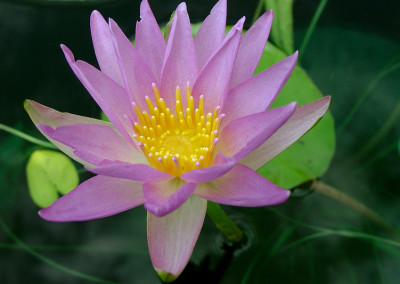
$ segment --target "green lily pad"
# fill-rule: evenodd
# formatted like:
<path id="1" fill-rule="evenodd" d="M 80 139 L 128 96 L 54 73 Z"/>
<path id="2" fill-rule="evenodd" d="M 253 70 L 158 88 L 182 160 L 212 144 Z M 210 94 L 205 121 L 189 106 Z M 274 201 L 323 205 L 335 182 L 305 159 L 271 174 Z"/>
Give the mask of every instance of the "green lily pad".
<path id="1" fill-rule="evenodd" d="M 318 122 L 319 123 L 295 143 L 258 170 L 259 173 L 281 187 L 288 189 L 292 188 L 302 183 L 321 176 L 328 168 L 334 153 L 335 147 L 335 134 L 333 116 L 329 112 Z M 317 100 L 323 96 L 321 92 L 315 85 L 302 67 L 296 66 L 293 71 L 288 81 L 276 99 L 272 107 L 277 107 L 296 101 L 301 105 Z M 268 43 L 255 73 L 259 73 L 286 57 L 285 53 L 270 43 Z"/>
<path id="2" fill-rule="evenodd" d="M 48 150 L 36 150 L 31 156 L 27 164 L 26 170 L 29 192 L 35 204 L 42 208 L 51 205 L 54 201 L 58 199 L 59 194 L 67 194 L 79 184 L 79 179 L 77 170 L 71 160 L 65 155 L 59 152 Z"/>

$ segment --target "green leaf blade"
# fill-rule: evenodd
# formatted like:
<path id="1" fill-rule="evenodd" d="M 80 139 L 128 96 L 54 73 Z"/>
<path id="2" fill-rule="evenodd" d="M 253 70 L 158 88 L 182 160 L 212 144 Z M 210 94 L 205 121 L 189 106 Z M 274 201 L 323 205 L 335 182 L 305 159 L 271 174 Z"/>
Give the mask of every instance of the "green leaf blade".
<path id="1" fill-rule="evenodd" d="M 59 152 L 48 150 L 38 150 L 33 152 L 27 164 L 26 170 L 27 180 L 30 195 L 35 204 L 42 208 L 49 206 L 56 200 L 58 199 L 59 193 L 64 195 L 68 193 L 79 184 L 79 178 L 77 170 L 71 160 L 63 154 Z"/>

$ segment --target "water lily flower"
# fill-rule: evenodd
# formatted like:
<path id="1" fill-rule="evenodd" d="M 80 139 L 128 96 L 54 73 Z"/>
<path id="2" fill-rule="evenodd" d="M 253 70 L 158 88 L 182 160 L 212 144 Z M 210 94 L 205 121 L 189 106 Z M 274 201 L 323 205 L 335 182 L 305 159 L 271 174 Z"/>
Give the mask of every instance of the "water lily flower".
<path id="1" fill-rule="evenodd" d="M 54 222 L 81 221 L 110 216 L 143 204 L 148 211 L 147 222 L 148 245 L 153 266 L 163 280 L 170 281 L 178 277 L 188 262 L 201 229 L 206 212 L 207 200 L 234 206 L 267 206 L 282 203 L 289 197 L 290 191 L 278 187 L 257 173 L 258 169 L 306 133 L 327 111 L 331 99 L 327 97 L 299 107 L 295 102 L 276 108 L 269 108 L 286 81 L 297 61 L 297 52 L 257 75 L 253 75 L 268 38 L 273 16 L 271 10 L 265 13 L 242 35 L 244 17 L 225 36 L 226 14 L 226 0 L 219 0 L 193 39 L 186 3 L 181 3 L 175 11 L 168 39 L 164 39 L 147 1 L 143 0 L 140 9 L 140 20 L 136 26 L 134 46 L 112 19 L 107 23 L 98 11 L 93 11 L 90 20 L 92 39 L 100 70 L 80 60 L 76 61 L 71 51 L 65 45 L 61 46 L 67 61 L 75 74 L 107 116 L 110 122 L 59 112 L 30 100 L 25 101 L 25 108 L 40 131 L 61 150 L 96 175 L 78 186 L 72 191 L 39 212 L 42 218 Z"/>

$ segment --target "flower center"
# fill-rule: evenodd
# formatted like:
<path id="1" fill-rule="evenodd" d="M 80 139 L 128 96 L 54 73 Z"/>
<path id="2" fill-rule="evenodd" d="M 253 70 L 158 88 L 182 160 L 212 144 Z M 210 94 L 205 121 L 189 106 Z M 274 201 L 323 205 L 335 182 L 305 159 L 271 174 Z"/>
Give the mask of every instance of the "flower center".
<path id="1" fill-rule="evenodd" d="M 198 108 L 195 108 L 194 99 L 191 95 L 190 85 L 187 83 L 186 92 L 186 107 L 183 106 L 179 87 L 176 88 L 175 97 L 175 114 L 173 114 L 170 108 L 166 106 L 165 101 L 161 97 L 157 87 L 154 83 L 152 84 L 156 105 L 155 107 L 149 97 L 145 96 L 149 112 L 143 111 L 133 102 L 133 105 L 138 121 L 133 123 L 133 128 L 136 134 L 137 145 L 141 148 L 147 159 L 152 166 L 158 169 L 179 177 L 183 173 L 195 169 L 207 167 L 212 161 L 216 143 L 218 142 L 219 129 L 221 120 L 224 115 L 219 113 L 220 106 L 216 106 L 213 113 L 204 114 L 204 96 L 199 96 Z"/>

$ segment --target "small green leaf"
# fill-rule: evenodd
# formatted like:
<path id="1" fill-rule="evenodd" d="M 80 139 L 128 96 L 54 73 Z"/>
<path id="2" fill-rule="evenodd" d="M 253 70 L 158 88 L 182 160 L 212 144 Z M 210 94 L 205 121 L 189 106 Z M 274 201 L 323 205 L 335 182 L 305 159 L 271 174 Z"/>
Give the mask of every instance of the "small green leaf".
<path id="1" fill-rule="evenodd" d="M 79 181 L 78 173 L 72 161 L 65 155 L 59 152 L 48 150 L 36 150 L 31 156 L 26 167 L 27 181 L 30 195 L 36 205 L 43 208 L 51 205 L 54 201 L 58 199 L 58 194 L 67 194 L 78 185 Z"/>
<path id="2" fill-rule="evenodd" d="M 329 112 L 318 122 L 319 123 L 295 143 L 261 168 L 258 172 L 262 175 L 281 187 L 288 189 L 307 181 L 321 176 L 327 169 L 333 156 L 335 147 L 334 120 Z M 293 101 L 297 101 L 299 106 L 317 100 L 323 96 L 319 89 L 317 88 L 307 74 L 301 67 L 296 66 L 293 71 L 288 81 L 274 102 L 273 107 L 281 106 L 289 103 Z M 268 42 L 256 71 L 256 73 L 259 73 L 286 57 L 286 54 L 270 43 Z"/>
<path id="3" fill-rule="evenodd" d="M 280 48 L 288 54 L 292 54 L 294 52 L 293 43 L 293 14 L 292 10 L 293 6 L 293 0 L 264 0 L 266 10 L 272 9 L 274 14 L 274 18 L 273 23 L 271 29 L 271 37 L 273 42 Z"/>

